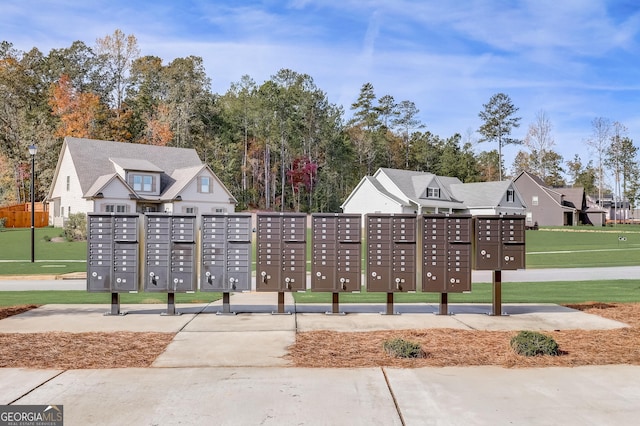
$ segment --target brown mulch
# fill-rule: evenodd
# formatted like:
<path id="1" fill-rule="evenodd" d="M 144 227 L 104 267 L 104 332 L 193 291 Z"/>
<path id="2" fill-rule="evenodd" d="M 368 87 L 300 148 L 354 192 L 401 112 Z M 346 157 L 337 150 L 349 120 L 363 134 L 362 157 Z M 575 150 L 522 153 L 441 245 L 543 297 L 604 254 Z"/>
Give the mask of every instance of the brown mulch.
<path id="1" fill-rule="evenodd" d="M 507 367 L 535 367 L 628 364 L 640 365 L 640 304 L 616 304 L 588 303 L 569 306 L 586 312 L 626 323 L 632 327 L 612 330 L 571 330 L 543 332 L 555 339 L 561 350 L 560 356 L 545 356 L 527 357 L 518 355 L 510 348 L 509 341 L 518 332 L 510 331 L 473 331 L 453 329 L 422 329 L 393 331 L 353 332 L 317 331 L 298 333 L 295 344 L 290 347 L 289 360 L 297 367 L 329 367 L 333 368 L 390 366 L 402 368 L 491 365 Z M 383 342 L 393 338 L 402 338 L 420 344 L 426 356 L 422 358 L 410 359 L 394 358 L 383 350 Z"/>
<path id="2" fill-rule="evenodd" d="M 509 346 L 509 340 L 517 333 L 512 331 L 475 331 L 451 329 L 422 329 L 368 332 L 348 332 L 318 331 L 297 333 L 296 341 L 289 349 L 288 359 L 295 367 L 315 367 L 332 368 L 388 366 L 408 368 L 427 367 L 496 365 L 506 367 L 534 367 L 627 364 L 640 365 L 640 304 L 588 303 L 566 306 L 629 324 L 629 328 L 610 330 L 570 330 L 545 332 L 558 342 L 561 352 L 559 356 L 524 357 L 516 354 Z M 0 367 L 69 369 L 98 368 L 148 367 L 173 339 L 173 333 L 138 333 L 130 332 L 108 333 L 72 333 L 52 332 L 31 334 L 17 333 L 0 333 Z M 401 359 L 390 356 L 383 350 L 383 341 L 399 337 L 420 344 L 426 356 L 418 359 Z M 0 307 L 0 319 L 37 307 L 35 304 L 17 307 Z"/>

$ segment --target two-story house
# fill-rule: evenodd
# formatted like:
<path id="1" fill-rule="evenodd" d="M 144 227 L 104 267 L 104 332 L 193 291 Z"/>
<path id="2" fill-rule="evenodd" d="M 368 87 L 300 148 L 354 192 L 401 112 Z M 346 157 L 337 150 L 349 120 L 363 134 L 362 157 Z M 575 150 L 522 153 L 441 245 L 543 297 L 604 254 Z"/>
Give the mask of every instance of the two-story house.
<path id="1" fill-rule="evenodd" d="M 66 137 L 63 143 L 47 200 L 49 204 L 50 224 L 61 227 L 70 213 L 107 212 L 168 212 L 194 214 L 224 212 L 234 212 L 237 201 L 207 165 L 202 163 L 195 150 L 189 149 Z"/>

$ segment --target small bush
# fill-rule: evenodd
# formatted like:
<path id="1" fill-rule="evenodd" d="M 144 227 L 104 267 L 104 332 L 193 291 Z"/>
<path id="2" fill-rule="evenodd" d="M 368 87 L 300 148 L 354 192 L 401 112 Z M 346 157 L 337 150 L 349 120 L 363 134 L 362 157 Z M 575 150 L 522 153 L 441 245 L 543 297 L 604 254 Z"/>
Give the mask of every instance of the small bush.
<path id="1" fill-rule="evenodd" d="M 399 358 L 421 358 L 425 357 L 425 353 L 421 347 L 418 343 L 408 341 L 401 338 L 396 338 L 389 340 L 385 341 L 383 345 L 384 350 L 390 355 Z"/>
<path id="2" fill-rule="evenodd" d="M 516 353 L 526 356 L 551 355 L 555 356 L 559 354 L 559 347 L 555 340 L 551 337 L 538 332 L 530 331 L 521 331 L 511 339 L 510 344 Z"/>
<path id="3" fill-rule="evenodd" d="M 0 229 L 4 229 L 6 221 L 7 218 L 3 217 L 1 218 L 0 219 Z"/>
<path id="4" fill-rule="evenodd" d="M 87 234 L 87 224 L 86 215 L 83 213 L 74 213 L 69 215 L 68 219 L 65 221 L 63 233 L 64 233 L 64 238 L 68 241 L 79 241 L 86 240 Z"/>
<path id="5" fill-rule="evenodd" d="M 46 235 L 43 237 L 44 241 L 49 242 L 51 241 L 51 237 L 47 235 Z"/>

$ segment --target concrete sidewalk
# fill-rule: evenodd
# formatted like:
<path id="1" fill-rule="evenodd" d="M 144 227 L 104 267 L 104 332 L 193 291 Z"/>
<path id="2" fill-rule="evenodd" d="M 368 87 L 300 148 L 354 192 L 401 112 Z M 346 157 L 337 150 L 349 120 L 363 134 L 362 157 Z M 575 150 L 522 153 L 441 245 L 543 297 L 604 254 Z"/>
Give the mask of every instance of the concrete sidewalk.
<path id="1" fill-rule="evenodd" d="M 490 305 L 449 305 L 454 315 L 435 315 L 437 305 L 423 304 L 396 305 L 402 315 L 379 315 L 385 305 L 340 305 L 346 315 L 326 315 L 329 305 L 295 305 L 291 294 L 285 293 L 285 308 L 289 315 L 271 315 L 277 308 L 277 293 L 249 293 L 231 294 L 230 307 L 238 315 L 220 315 L 222 302 L 176 306 L 181 315 L 163 317 L 167 305 L 122 305 L 125 316 L 104 316 L 110 305 L 49 305 L 0 321 L 0 333 L 24 333 L 50 331 L 156 331 L 177 333 L 175 338 L 149 369 L 53 370 L 0 369 L 0 404 L 63 404 L 66 425 L 102 424 L 107 425 L 135 424 L 308 425 L 387 425 L 580 424 L 635 424 L 640 414 L 640 366 L 627 366 L 533 369 L 507 369 L 496 367 L 399 369 L 389 368 L 337 369 L 294 369 L 283 356 L 299 331 L 326 329 L 350 331 L 435 327 L 496 330 L 536 329 L 543 330 L 583 328 L 612 329 L 627 325 L 554 305 L 502 305 L 508 316 L 489 317 Z"/>

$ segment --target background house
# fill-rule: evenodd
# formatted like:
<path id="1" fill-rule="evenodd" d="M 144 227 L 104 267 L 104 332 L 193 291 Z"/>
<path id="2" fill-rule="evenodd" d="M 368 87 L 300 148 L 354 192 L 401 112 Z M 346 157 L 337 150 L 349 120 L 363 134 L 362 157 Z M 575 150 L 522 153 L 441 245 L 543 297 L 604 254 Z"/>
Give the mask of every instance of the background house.
<path id="1" fill-rule="evenodd" d="M 589 205 L 583 188 L 579 187 L 569 188 L 553 188 L 547 185 L 538 177 L 523 170 L 514 180 L 514 183 L 527 205 L 526 214 L 526 226 L 534 226 L 537 222 L 538 226 L 570 226 L 584 224 L 599 226 L 605 224 L 605 211 L 593 205 Z"/>
<path id="2" fill-rule="evenodd" d="M 61 227 L 70 213 L 107 212 L 144 212 L 153 211 L 195 214 L 223 212 L 234 212 L 237 201 L 208 166 L 202 163 L 195 150 L 189 149 L 66 137 L 63 143 L 47 200 L 49 204 L 50 224 Z"/>
<path id="3" fill-rule="evenodd" d="M 524 214 L 525 210 L 522 198 L 511 181 L 472 183 L 463 183 L 457 178 L 438 176 L 430 173 L 384 168 L 380 168 L 373 175 L 364 177 L 341 206 L 344 213 L 358 213 L 363 215 L 367 213 L 454 213 L 478 215 L 483 214 Z"/>

